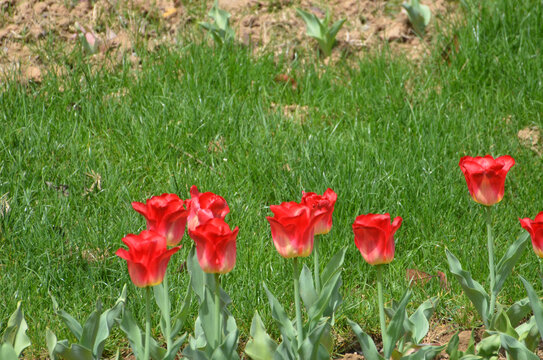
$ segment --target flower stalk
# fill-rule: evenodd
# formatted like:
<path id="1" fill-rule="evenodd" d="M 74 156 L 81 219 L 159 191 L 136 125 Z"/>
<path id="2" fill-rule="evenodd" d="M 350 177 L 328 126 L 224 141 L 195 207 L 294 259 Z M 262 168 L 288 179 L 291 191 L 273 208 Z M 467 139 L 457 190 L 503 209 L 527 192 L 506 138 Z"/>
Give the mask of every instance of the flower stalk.
<path id="1" fill-rule="evenodd" d="M 315 288 L 318 294 L 321 290 L 320 278 L 320 274 L 319 255 L 318 246 L 319 244 L 318 237 L 315 237 L 314 242 L 314 247 L 313 251 L 314 255 L 314 272 Z"/>
<path id="2" fill-rule="evenodd" d="M 492 230 L 491 217 L 491 206 L 486 206 L 486 215 L 487 237 L 487 243 L 489 258 L 490 282 L 490 292 L 491 296 L 490 307 L 490 317 L 494 316 L 494 312 L 496 301 L 496 296 L 494 291 L 495 281 L 494 251 L 494 246 Z"/>
<path id="3" fill-rule="evenodd" d="M 148 360 L 150 355 L 150 344 L 151 322 L 151 289 L 148 285 L 145 289 L 146 314 L 145 336 L 144 355 L 143 359 Z"/>
<path id="4" fill-rule="evenodd" d="M 293 269 L 294 291 L 295 302 L 296 314 L 296 321 L 298 336 L 298 346 L 300 346 L 302 342 L 303 338 L 303 326 L 302 321 L 301 304 L 300 300 L 299 277 L 299 270 L 298 259 L 296 256 L 293 260 Z"/>
<path id="5" fill-rule="evenodd" d="M 166 305 L 167 311 L 163 314 L 166 325 L 165 332 L 164 336 L 165 334 L 167 345 L 167 350 L 170 350 L 172 346 L 171 329 L 171 318 L 170 313 L 171 309 L 169 295 L 169 289 L 167 277 L 167 269 L 163 280 L 163 286 L 164 298 L 166 302 Z"/>
<path id="6" fill-rule="evenodd" d="M 217 333 L 217 347 L 218 345 L 219 347 L 222 342 L 221 316 L 220 311 L 220 282 L 219 273 L 215 273 L 215 305 L 215 315 L 216 313 L 215 325 Z"/>
<path id="7" fill-rule="evenodd" d="M 384 307 L 383 288 L 382 284 L 383 282 L 383 278 L 382 274 L 384 265 L 376 265 L 377 277 L 377 286 L 378 298 L 379 314 L 381 331 L 383 344 L 383 348 L 387 348 L 388 339 L 386 335 L 386 325 Z"/>

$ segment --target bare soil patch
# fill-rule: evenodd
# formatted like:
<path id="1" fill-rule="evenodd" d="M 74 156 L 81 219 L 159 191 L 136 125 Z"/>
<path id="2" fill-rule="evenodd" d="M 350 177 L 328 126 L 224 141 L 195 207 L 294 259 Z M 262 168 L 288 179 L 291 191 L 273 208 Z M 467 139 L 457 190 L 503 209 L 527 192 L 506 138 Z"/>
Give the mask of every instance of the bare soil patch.
<path id="1" fill-rule="evenodd" d="M 68 53 L 77 46 L 82 47 L 83 36 L 89 43 L 96 44 L 96 54 L 89 54 L 89 62 L 98 66 L 118 64 L 126 56 L 136 68 L 140 64 L 135 45 L 144 43 L 148 50 L 153 50 L 158 46 L 173 46 L 179 37 L 204 31 L 196 25 L 201 21 L 209 21 L 206 15 L 213 1 L 191 2 L 173 0 L 0 0 L 0 76 L 16 72 L 23 81 L 40 82 L 44 73 L 51 70 L 63 75 L 67 67 L 60 63 L 58 54 Z M 424 39 L 419 38 L 412 30 L 400 0 L 219 0 L 220 6 L 231 14 L 231 24 L 236 32 L 237 40 L 253 48 L 256 55 L 269 51 L 293 59 L 302 54 L 317 52 L 317 42 L 306 35 L 305 25 L 296 12 L 296 8 L 301 8 L 322 18 L 329 10 L 334 21 L 345 17 L 346 22 L 337 36 L 337 45 L 332 54 L 332 61 L 336 61 L 343 55 L 357 55 L 387 46 L 411 59 L 418 59 L 429 52 L 429 44 L 435 32 L 435 24 L 438 19 L 451 17 L 458 8 L 452 0 L 423 0 L 432 10 L 432 20 Z"/>

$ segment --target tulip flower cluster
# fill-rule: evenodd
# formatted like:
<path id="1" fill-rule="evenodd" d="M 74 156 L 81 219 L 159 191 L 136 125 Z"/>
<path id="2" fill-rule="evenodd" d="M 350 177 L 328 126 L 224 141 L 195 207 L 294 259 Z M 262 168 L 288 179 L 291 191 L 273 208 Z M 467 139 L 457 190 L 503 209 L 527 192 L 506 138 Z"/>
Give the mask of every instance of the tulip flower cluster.
<path id="1" fill-rule="evenodd" d="M 147 227 L 140 234 L 127 234 L 122 240 L 127 247 L 118 249 L 115 254 L 126 261 L 129 275 L 134 285 L 145 290 L 146 312 L 144 336 L 126 304 L 126 286 L 114 307 L 102 312 L 101 301 L 83 326 L 62 310 L 53 297 L 55 312 L 63 319 L 79 343 L 70 345 L 66 340 L 57 341 L 55 334 L 48 330 L 47 343 L 51 359 L 70 358 L 100 359 L 106 339 L 115 323 L 125 332 L 137 360 L 175 360 L 187 336 L 178 336 L 190 305 L 192 292 L 196 295 L 200 310 L 194 326 L 194 333 L 182 351 L 185 359 L 238 359 L 238 332 L 235 320 L 226 307 L 232 301 L 221 287 L 221 276 L 232 271 L 236 263 L 236 240 L 240 229 L 231 227 L 224 221 L 230 210 L 225 198 L 210 192 L 200 193 L 196 186 L 191 186 L 189 199 L 181 199 L 176 193 L 154 196 L 144 202 L 133 202 L 131 207 L 145 218 Z M 342 267 L 347 249 L 342 247 L 321 270 L 319 259 L 319 237 L 331 233 L 337 194 L 330 188 L 321 195 L 311 192 L 303 192 L 300 202 L 291 201 L 269 206 L 273 216 L 267 216 L 271 231 L 271 239 L 279 255 L 291 262 L 296 318 L 292 320 L 274 295 L 263 285 L 271 307 L 271 313 L 279 328 L 282 342 L 278 344 L 268 334 L 257 311 L 254 316 L 249 340 L 244 350 L 248 357 L 257 360 L 285 359 L 308 360 L 329 359 L 333 346 L 332 329 L 337 311 L 342 301 L 340 292 Z M 511 359 L 538 359 L 533 352 L 543 335 L 543 305 L 531 285 L 521 277 L 529 298 L 521 300 L 507 309 L 497 301 L 500 292 L 531 238 L 534 252 L 543 258 L 543 211 L 534 218 L 519 219 L 521 226 L 528 231 L 510 245 L 500 261 L 495 266 L 491 208 L 504 199 L 506 175 L 516 162 L 509 156 L 494 157 L 487 155 L 483 157 L 462 157 L 459 163 L 472 199 L 486 207 L 486 215 L 490 292 L 486 292 L 450 251 L 446 250 L 449 267 L 479 314 L 486 328 L 485 334 L 478 345 L 462 353 L 458 348 L 458 335 L 454 336 L 446 350 L 451 359 L 494 359 L 504 350 Z M 425 301 L 410 316 L 406 310 L 412 293 L 408 289 L 400 300 L 384 311 L 383 272 L 395 257 L 395 237 L 402 224 L 402 217 L 391 218 L 390 213 L 380 214 L 367 213 L 356 217 L 352 226 L 355 245 L 365 261 L 375 269 L 381 333 L 383 342 L 382 349 L 378 351 L 372 339 L 355 323 L 348 320 L 367 360 L 400 359 L 406 360 L 431 359 L 446 348 L 422 343 L 429 329 L 429 320 L 437 303 L 436 297 Z M 185 230 L 194 243 L 186 261 L 190 279 L 190 285 L 178 316 L 172 319 L 167 272 L 169 260 L 180 250 Z M 0 357 L 14 360 L 30 342 L 25 334 L 26 324 L 19 304 L 8 325 L 7 335 L 0 346 Z M 161 347 L 151 336 L 151 291 L 160 310 L 160 325 L 167 347 Z M 313 255 L 313 271 L 299 261 Z M 534 314 L 527 322 L 520 324 L 521 320 L 528 315 L 530 306 Z M 302 314 L 305 307 L 306 323 Z"/>
<path id="2" fill-rule="evenodd" d="M 161 311 L 164 336 L 167 341 L 167 352 L 160 358 L 173 359 L 184 340 L 184 336 L 175 340 L 175 330 L 172 334 L 169 294 L 166 274 L 168 263 L 172 255 L 180 249 L 179 245 L 187 228 L 189 236 L 194 240 L 200 271 L 210 274 L 226 274 L 234 268 L 236 260 L 236 239 L 239 228 L 231 229 L 224 219 L 230 210 L 224 198 L 210 192 L 200 193 L 195 185 L 190 188 L 190 199 L 182 200 L 175 194 L 165 194 L 148 199 L 145 203 L 133 202 L 131 207 L 146 218 L 147 228 L 138 235 L 130 234 L 122 239 L 129 250 L 121 248 L 115 254 L 126 260 L 131 281 L 138 287 L 146 288 L 146 306 L 147 310 L 145 344 L 140 341 L 131 341 L 136 357 L 147 360 L 152 352 L 150 334 L 149 288 L 153 287 L 156 301 Z M 123 328 L 129 337 L 137 325 L 131 320 L 132 327 L 127 325 Z M 220 309 L 218 277 L 215 289 L 215 301 Z M 220 328 L 220 313 L 216 311 L 213 322 Z M 219 346 L 222 329 L 215 330 L 218 335 Z M 172 327 L 179 330 L 180 325 Z"/>

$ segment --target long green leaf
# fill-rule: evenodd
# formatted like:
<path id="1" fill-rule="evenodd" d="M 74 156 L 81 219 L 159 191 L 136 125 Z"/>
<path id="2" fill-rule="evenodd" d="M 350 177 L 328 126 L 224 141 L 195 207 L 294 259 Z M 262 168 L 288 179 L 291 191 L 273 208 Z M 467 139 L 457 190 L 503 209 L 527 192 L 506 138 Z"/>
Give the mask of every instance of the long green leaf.
<path id="1" fill-rule="evenodd" d="M 510 245 L 508 249 L 502 258 L 499 262 L 496 267 L 496 279 L 494 287 L 492 290 L 495 295 L 497 296 L 511 272 L 514 266 L 518 261 L 524 253 L 525 248 L 529 242 L 529 237 L 530 237 L 528 232 L 524 232 L 514 243 Z"/>
<path id="2" fill-rule="evenodd" d="M 136 359 L 143 357 L 144 352 L 142 338 L 142 333 L 140 329 L 129 310 L 125 308 L 121 319 L 119 324 L 121 329 L 126 335 Z"/>
<path id="3" fill-rule="evenodd" d="M 409 319 L 413 325 L 412 330 L 412 334 L 414 342 L 418 344 L 425 337 L 428 332 L 429 328 L 429 321 L 434 311 L 435 307 L 437 303 L 437 298 L 433 297 L 433 298 L 427 300 L 419 306 L 415 312 L 411 315 Z"/>
<path id="4" fill-rule="evenodd" d="M 0 344 L 0 359 L 5 360 L 18 360 L 18 357 L 15 351 L 11 345 L 12 344 L 6 343 L 2 343 L 4 344 Z"/>
<path id="5" fill-rule="evenodd" d="M 31 345 L 30 339 L 26 334 L 28 327 L 22 309 L 22 303 L 20 300 L 15 311 L 10 317 L 8 321 L 7 327 L 4 333 L 2 343 L 8 343 L 11 345 L 17 356 L 19 356 L 25 348 Z"/>
<path id="6" fill-rule="evenodd" d="M 526 289 L 530 301 L 530 305 L 534 314 L 535 320 L 541 336 L 543 339 L 543 306 L 531 284 L 525 280 L 521 275 L 520 278 L 524 285 Z"/>
<path id="7" fill-rule="evenodd" d="M 321 275 L 321 280 L 323 285 L 327 283 L 330 279 L 336 272 L 341 271 L 344 261 L 347 248 L 345 247 L 340 250 L 333 256 L 325 267 Z"/>
<path id="8" fill-rule="evenodd" d="M 253 318 L 250 331 L 251 339 L 248 341 L 244 351 L 250 357 L 254 360 L 272 360 L 278 345 L 275 343 L 267 333 L 264 325 L 257 311 L 256 310 Z"/>
<path id="9" fill-rule="evenodd" d="M 101 359 L 106 340 L 109 336 L 112 328 L 117 322 L 119 320 L 126 303 L 127 293 L 127 287 L 125 283 L 121 292 L 120 296 L 113 307 L 103 312 L 100 316 L 98 330 L 94 342 L 92 350 L 93 350 L 93 354 L 96 358 Z"/>
<path id="10" fill-rule="evenodd" d="M 272 317 L 276 320 L 279 327 L 282 335 L 287 338 L 291 341 L 296 340 L 296 331 L 293 326 L 284 309 L 279 302 L 274 296 L 268 289 L 264 282 L 263 286 L 267 295 L 270 304 Z"/>
<path id="11" fill-rule="evenodd" d="M 386 359 L 390 358 L 396 346 L 396 342 L 404 335 L 405 331 L 405 325 L 407 318 L 407 314 L 405 309 L 408 303 L 411 296 L 411 291 L 407 290 L 401 300 L 395 313 L 387 327 L 384 336 L 386 336 L 388 341 L 384 341 L 383 354 Z"/>
<path id="12" fill-rule="evenodd" d="M 79 341 L 82 335 L 83 329 L 79 322 L 69 314 L 63 310 L 59 308 L 58 304 L 55 298 L 51 295 L 52 302 L 53 304 L 53 308 L 56 314 L 61 317 L 65 324 L 76 338 Z"/>
<path id="13" fill-rule="evenodd" d="M 373 341 L 370 336 L 363 331 L 358 324 L 348 319 L 348 322 L 356 336 L 360 344 L 363 353 L 366 360 L 380 360 L 384 359 L 378 352 L 376 347 Z"/>
<path id="14" fill-rule="evenodd" d="M 466 295 L 470 300 L 481 317 L 484 323 L 488 327 L 489 325 L 489 297 L 482 286 L 472 278 L 470 273 L 462 269 L 461 265 L 457 258 L 448 250 L 446 250 L 446 254 L 448 261 L 451 273 L 453 273 L 459 282 Z"/>
<path id="15" fill-rule="evenodd" d="M 501 333 L 500 336 L 501 344 L 508 354 L 511 356 L 511 360 L 539 360 L 538 356 L 529 350 L 521 343 L 514 338 L 506 334 Z"/>
<path id="16" fill-rule="evenodd" d="M 524 298 L 514 303 L 514 304 L 509 307 L 506 312 L 508 317 L 510 321 L 513 326 L 517 326 L 523 318 L 524 319 L 531 309 L 530 304 L 529 298 Z"/>
<path id="17" fill-rule="evenodd" d="M 304 305 L 307 310 L 311 309 L 310 308 L 317 300 L 318 295 L 315 289 L 313 279 L 311 272 L 304 263 L 299 279 L 300 289 L 300 294 Z"/>

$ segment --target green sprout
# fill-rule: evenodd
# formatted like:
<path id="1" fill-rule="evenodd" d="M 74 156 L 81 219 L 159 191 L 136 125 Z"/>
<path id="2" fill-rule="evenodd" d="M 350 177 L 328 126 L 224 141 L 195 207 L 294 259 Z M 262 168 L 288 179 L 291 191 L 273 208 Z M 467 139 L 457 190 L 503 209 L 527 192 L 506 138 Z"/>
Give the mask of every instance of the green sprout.
<path id="1" fill-rule="evenodd" d="M 316 17 L 314 14 L 306 12 L 297 8 L 297 12 L 302 18 L 306 24 L 307 35 L 317 39 L 322 52 L 326 57 L 330 56 L 333 47 L 335 43 L 335 38 L 338 32 L 346 20 L 345 18 L 337 21 L 329 28 L 330 19 L 330 15 L 329 11 L 322 20 Z"/>
<path id="2" fill-rule="evenodd" d="M 208 12 L 208 16 L 214 20 L 214 23 L 200 22 L 199 25 L 209 31 L 214 40 L 217 44 L 221 45 L 225 42 L 233 39 L 235 34 L 233 29 L 230 27 L 229 22 L 230 15 L 227 11 L 220 9 L 218 4 L 218 0 L 215 0 L 214 4 L 209 13 Z"/>
<path id="3" fill-rule="evenodd" d="M 409 3 L 403 3 L 402 6 L 407 11 L 409 20 L 412 25 L 414 30 L 419 36 L 424 36 L 425 30 L 429 23 L 431 18 L 431 13 L 429 7 L 425 5 L 420 4 L 419 0 L 409 0 Z"/>

